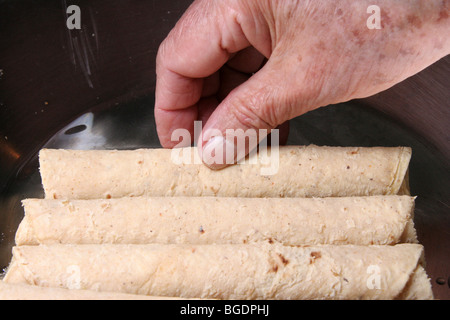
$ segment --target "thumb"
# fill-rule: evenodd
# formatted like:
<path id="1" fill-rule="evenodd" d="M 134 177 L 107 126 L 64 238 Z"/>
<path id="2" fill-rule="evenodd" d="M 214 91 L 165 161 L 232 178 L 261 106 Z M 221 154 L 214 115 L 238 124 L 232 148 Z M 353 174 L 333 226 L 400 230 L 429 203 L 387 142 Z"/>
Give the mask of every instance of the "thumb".
<path id="1" fill-rule="evenodd" d="M 299 107 L 295 105 L 296 100 L 293 96 L 296 92 L 282 83 L 286 83 L 285 74 L 279 64 L 276 65 L 269 60 L 264 67 L 245 82 L 233 90 L 219 105 L 210 116 L 204 127 L 197 143 L 201 159 L 209 167 L 213 169 L 221 169 L 242 159 L 249 153 L 256 148 L 260 141 L 273 131 L 277 126 L 302 113 Z M 272 140 L 272 144 L 279 142 Z"/>

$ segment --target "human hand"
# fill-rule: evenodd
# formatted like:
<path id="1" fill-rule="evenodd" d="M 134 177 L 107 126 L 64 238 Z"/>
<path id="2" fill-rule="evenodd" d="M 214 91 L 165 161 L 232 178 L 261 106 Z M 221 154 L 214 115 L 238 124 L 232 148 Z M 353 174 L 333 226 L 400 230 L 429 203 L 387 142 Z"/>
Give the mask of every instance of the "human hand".
<path id="1" fill-rule="evenodd" d="M 158 136 L 163 147 L 173 148 L 179 141 L 172 141 L 171 134 L 175 129 L 186 128 L 193 138 L 194 120 L 203 120 L 203 133 L 198 144 L 200 149 L 226 145 L 225 150 L 229 150 L 230 141 L 211 138 L 212 128 L 224 134 L 226 129 L 273 129 L 291 119 L 319 107 L 369 96 L 384 90 L 427 67 L 450 52 L 449 30 L 450 1 L 424 0 L 382 0 L 376 2 L 381 10 L 381 29 L 368 29 L 366 22 L 369 16 L 366 9 L 373 3 L 369 1 L 285 0 L 196 0 L 189 8 L 161 45 L 157 57 L 157 75 L 155 113 Z M 221 168 L 227 164 L 204 162 L 212 168 Z M 238 153 L 235 147 L 231 141 L 232 151 Z"/>

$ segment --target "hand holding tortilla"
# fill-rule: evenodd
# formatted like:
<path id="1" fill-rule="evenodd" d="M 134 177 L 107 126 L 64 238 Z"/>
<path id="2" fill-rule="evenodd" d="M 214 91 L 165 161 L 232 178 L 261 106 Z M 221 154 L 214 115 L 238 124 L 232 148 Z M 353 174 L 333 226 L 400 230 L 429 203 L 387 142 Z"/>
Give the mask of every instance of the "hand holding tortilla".
<path id="1" fill-rule="evenodd" d="M 418 72 L 450 53 L 450 39 L 447 34 L 450 26 L 448 2 L 423 0 L 415 1 L 382 0 L 376 3 L 381 12 L 381 29 L 371 29 L 367 28 L 368 9 L 374 2 L 345 0 L 336 2 L 325 0 L 303 1 L 253 0 L 239 1 L 229 0 L 221 1 L 197 0 L 192 4 L 160 46 L 156 63 L 157 75 L 155 113 L 158 134 L 163 147 L 172 147 L 178 143 L 171 136 L 174 130 L 183 128 L 192 132 L 195 119 L 203 121 L 203 135 L 198 143 L 199 148 L 224 145 L 223 139 L 211 139 L 212 129 L 218 130 L 224 138 L 226 129 L 272 129 L 289 120 L 319 107 L 370 96 L 387 89 Z M 226 163 L 208 164 L 212 168 L 222 168 Z"/>

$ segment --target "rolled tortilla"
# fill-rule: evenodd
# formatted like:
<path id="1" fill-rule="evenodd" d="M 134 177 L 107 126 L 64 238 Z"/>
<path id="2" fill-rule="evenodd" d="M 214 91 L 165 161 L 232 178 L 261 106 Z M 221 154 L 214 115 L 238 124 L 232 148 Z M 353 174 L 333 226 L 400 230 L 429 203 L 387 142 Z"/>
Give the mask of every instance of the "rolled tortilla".
<path id="1" fill-rule="evenodd" d="M 357 244 L 361 245 L 380 244 L 390 245 L 405 242 L 417 242 L 412 218 L 414 207 L 414 198 L 409 196 L 374 196 L 370 197 L 308 198 L 238 198 L 216 197 L 141 197 L 93 200 L 70 200 L 28 199 L 23 201 L 25 216 L 16 233 L 16 245 L 29 245 L 63 243 L 71 244 L 146 244 L 150 243 L 224 244 L 250 243 L 259 241 L 278 242 L 288 245 L 341 244 Z"/>
<path id="2" fill-rule="evenodd" d="M 82 290 L 48 287 L 44 287 L 25 284 L 11 284 L 0 281 L 0 300 L 176 300 L 181 298 L 160 297 L 144 295 L 136 295 L 124 293 L 112 292 L 102 292 L 90 290 Z"/>
<path id="3" fill-rule="evenodd" d="M 3 280 L 8 283 L 26 283 L 34 285 L 69 288 L 75 285 L 82 289 L 162 296 L 177 296 L 187 298 L 246 299 L 393 299 L 401 297 L 414 297 L 420 299 L 432 299 L 432 293 L 430 284 L 425 272 L 416 273 L 421 267 L 423 247 L 417 244 L 401 244 L 393 246 L 356 246 L 352 245 L 291 247 L 277 244 L 211 245 L 114 245 L 105 244 L 101 245 L 55 245 L 21 246 L 13 248 L 13 259 Z M 416 277 L 423 278 L 419 282 Z"/>
<path id="4" fill-rule="evenodd" d="M 60 150 L 44 149 L 40 151 L 40 171 L 46 199 L 82 199 L 115 198 L 134 196 L 211 196 L 234 197 L 322 197 L 388 195 L 397 194 L 402 186 L 411 156 L 411 149 L 406 147 L 379 147 L 367 148 L 345 147 L 322 147 L 312 146 L 285 146 L 263 153 L 255 154 L 240 164 L 220 170 L 211 170 L 201 163 L 196 148 L 169 149 L 146 149 L 117 151 L 95 150 L 86 151 L 76 150 Z"/>

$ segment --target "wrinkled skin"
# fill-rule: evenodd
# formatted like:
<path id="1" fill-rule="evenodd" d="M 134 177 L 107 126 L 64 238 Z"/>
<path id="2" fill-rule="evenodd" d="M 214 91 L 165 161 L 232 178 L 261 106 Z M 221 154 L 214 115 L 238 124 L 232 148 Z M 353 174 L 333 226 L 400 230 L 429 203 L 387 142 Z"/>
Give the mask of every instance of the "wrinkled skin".
<path id="1" fill-rule="evenodd" d="M 281 137 L 286 137 L 286 121 L 322 106 L 370 96 L 386 89 L 413 75 L 450 53 L 450 43 L 448 35 L 450 31 L 450 0 L 382 0 L 376 2 L 381 10 L 381 29 L 368 29 L 366 21 L 372 15 L 366 11 L 373 2 L 364 0 L 357 1 L 351 0 L 196 0 L 188 9 L 161 45 L 157 57 L 157 76 L 155 114 L 158 136 L 163 147 L 173 148 L 179 142 L 171 140 L 171 133 L 178 128 L 188 129 L 193 134 L 193 121 L 203 120 L 203 136 L 198 146 L 204 146 L 209 140 L 208 129 L 215 128 L 225 133 L 225 129 L 272 129 L 281 125 Z M 207 164 L 214 169 L 223 165 Z"/>

